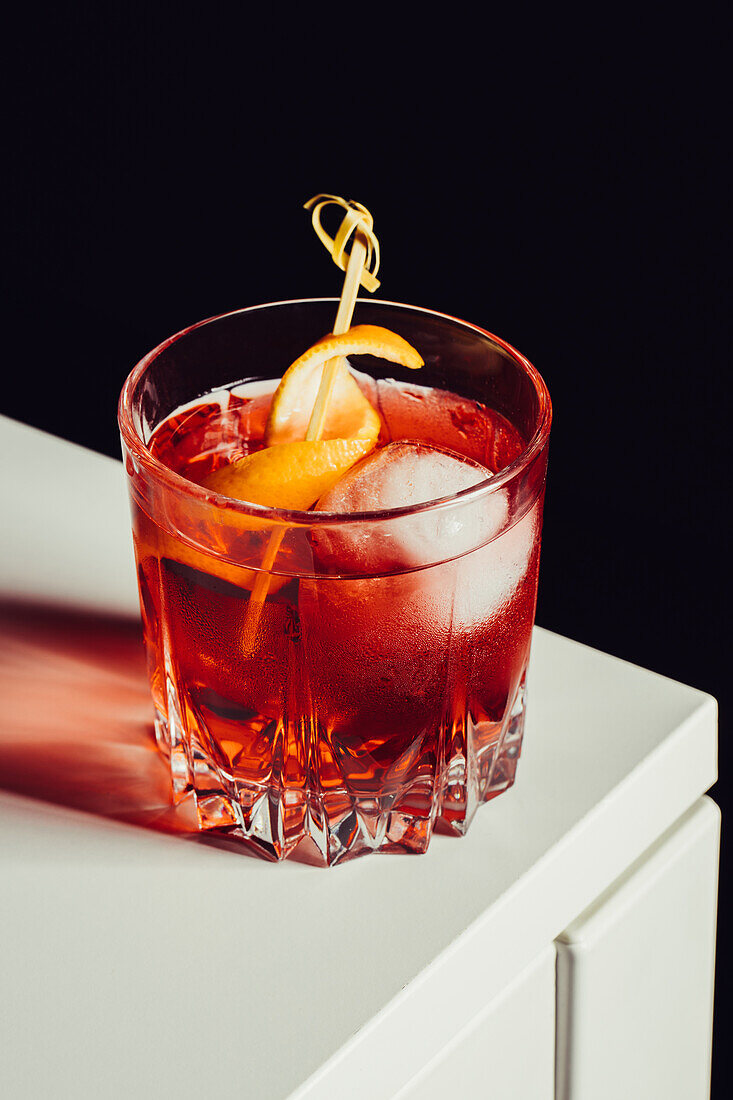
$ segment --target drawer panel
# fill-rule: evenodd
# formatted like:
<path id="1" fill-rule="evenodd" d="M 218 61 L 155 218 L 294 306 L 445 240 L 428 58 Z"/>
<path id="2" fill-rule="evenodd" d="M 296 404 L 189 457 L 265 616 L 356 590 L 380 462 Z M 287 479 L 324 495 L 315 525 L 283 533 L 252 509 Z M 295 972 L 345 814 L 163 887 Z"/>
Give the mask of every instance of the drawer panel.
<path id="1" fill-rule="evenodd" d="M 617 1100 L 622 1096 L 664 1100 L 709 1100 L 715 928 L 720 819 L 719 808 L 708 798 L 702 798 L 607 892 L 564 932 L 557 942 L 557 1100 Z"/>
<path id="2" fill-rule="evenodd" d="M 494 1100 L 554 1100 L 555 1019 L 555 949 L 551 944 L 462 1031 L 425 1066 L 413 1080 L 396 1094 L 396 1100 L 444 1100 L 448 1097 L 464 1100 L 480 1096 L 489 1096 Z"/>

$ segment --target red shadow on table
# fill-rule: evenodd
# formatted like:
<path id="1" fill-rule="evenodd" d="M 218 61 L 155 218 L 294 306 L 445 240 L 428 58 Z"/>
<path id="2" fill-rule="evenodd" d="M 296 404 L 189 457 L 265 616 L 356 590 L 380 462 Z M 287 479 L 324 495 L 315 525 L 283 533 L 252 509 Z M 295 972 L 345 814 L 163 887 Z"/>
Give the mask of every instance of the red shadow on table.
<path id="1" fill-rule="evenodd" d="M 214 831 L 199 833 L 195 808 L 191 797 L 176 807 L 173 803 L 168 766 L 156 747 L 140 622 L 135 619 L 0 597 L 0 698 L 4 707 L 0 724 L 0 789 L 132 824 L 171 833 L 250 858 L 266 858 L 234 837 Z M 304 840 L 289 861 L 321 866 L 321 859 L 311 841 Z"/>
<path id="2" fill-rule="evenodd" d="M 4 707 L 0 727 L 0 787 L 27 796 L 135 824 L 169 832 L 190 832 L 197 829 L 191 806 L 173 806 L 167 767 L 155 747 L 151 704 L 139 623 L 135 620 L 0 598 L 0 698 Z"/>

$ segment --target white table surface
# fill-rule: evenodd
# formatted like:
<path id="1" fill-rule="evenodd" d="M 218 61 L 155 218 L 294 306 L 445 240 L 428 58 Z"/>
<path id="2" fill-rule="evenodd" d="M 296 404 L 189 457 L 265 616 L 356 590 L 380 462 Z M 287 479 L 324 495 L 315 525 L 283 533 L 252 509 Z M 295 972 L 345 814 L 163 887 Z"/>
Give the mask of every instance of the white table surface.
<path id="1" fill-rule="evenodd" d="M 0 1089 L 8 1095 L 195 1096 L 216 1092 L 255 1097 L 285 1097 L 315 1073 L 302 1095 L 379 1098 L 412 1075 L 663 833 L 716 779 L 715 702 L 703 693 L 537 628 L 533 638 L 526 737 L 516 787 L 479 811 L 466 838 L 435 836 L 426 856 L 370 856 L 328 871 L 295 862 L 273 865 L 194 842 L 7 793 L 0 794 L 0 1014 L 4 1055 L 0 1062 Z M 0 593 L 134 614 L 137 597 L 121 464 L 0 418 L 0 512 L 6 523 L 0 535 Z"/>

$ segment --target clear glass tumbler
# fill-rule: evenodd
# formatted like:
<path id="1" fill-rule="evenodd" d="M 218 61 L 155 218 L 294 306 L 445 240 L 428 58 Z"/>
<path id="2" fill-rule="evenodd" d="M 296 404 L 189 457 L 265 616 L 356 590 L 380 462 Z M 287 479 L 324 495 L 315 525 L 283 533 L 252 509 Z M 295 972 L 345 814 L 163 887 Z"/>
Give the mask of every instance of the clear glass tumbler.
<path id="1" fill-rule="evenodd" d="M 417 506 L 354 513 L 292 512 L 243 503 L 212 493 L 163 463 L 151 442 L 162 424 L 173 452 L 205 438 L 211 451 L 228 446 L 226 411 L 238 393 L 260 398 L 236 403 L 255 422 L 286 366 L 331 328 L 337 301 L 320 299 L 269 304 L 214 317 L 173 336 L 147 355 L 129 375 L 120 397 L 119 420 L 129 489 L 144 631 L 159 745 L 170 761 L 174 798 L 194 798 L 201 828 L 226 831 L 273 860 L 288 857 L 303 840 L 329 865 L 371 851 L 426 851 L 435 826 L 465 834 L 476 808 L 513 784 L 523 735 L 526 672 L 535 608 L 551 406 L 546 386 L 532 365 L 508 344 L 471 324 L 428 310 L 380 301 L 359 301 L 353 323 L 381 325 L 399 333 L 418 349 L 426 362 L 419 375 L 365 355 L 351 360 L 377 408 L 387 379 L 413 384 L 404 434 L 473 455 L 490 468 L 501 448 L 505 420 L 521 435 L 521 445 L 507 466 L 469 489 Z M 495 426 L 474 435 L 476 401 L 498 413 Z M 267 572 L 264 603 L 255 610 L 252 592 L 262 571 Z M 414 384 L 431 388 L 428 412 Z M 206 430 L 215 411 L 218 434 Z"/>

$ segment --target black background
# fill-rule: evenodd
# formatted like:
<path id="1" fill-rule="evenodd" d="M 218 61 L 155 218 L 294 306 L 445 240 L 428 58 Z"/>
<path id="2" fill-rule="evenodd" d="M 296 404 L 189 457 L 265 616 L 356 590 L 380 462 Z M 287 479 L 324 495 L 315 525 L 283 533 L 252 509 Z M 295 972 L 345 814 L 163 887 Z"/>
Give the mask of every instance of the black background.
<path id="1" fill-rule="evenodd" d="M 595 12 L 563 25 L 526 14 L 517 28 L 425 12 L 403 23 L 372 7 L 354 15 L 302 6 L 296 14 L 251 12 L 234 26 L 228 14 L 166 17 L 119 5 L 13 17 L 3 71 L 6 157 L 3 413 L 117 456 L 116 399 L 125 375 L 143 353 L 180 327 L 229 308 L 292 297 L 339 293 L 342 277 L 315 238 L 301 203 L 320 190 L 356 198 L 371 208 L 383 251 L 380 296 L 454 313 L 500 334 L 530 358 L 546 378 L 555 404 L 538 619 L 547 628 L 711 692 L 721 703 L 721 779 L 713 793 L 726 811 L 730 687 L 728 674 L 730 365 L 726 319 L 728 238 L 723 33 L 711 9 L 698 8 L 688 21 Z M 730 947 L 719 935 L 715 1070 L 718 1096 L 730 1069 L 723 1020 L 730 1008 Z M 720 927 L 729 928 L 729 904 L 723 888 Z M 729 866 L 724 835 L 722 886 Z"/>

